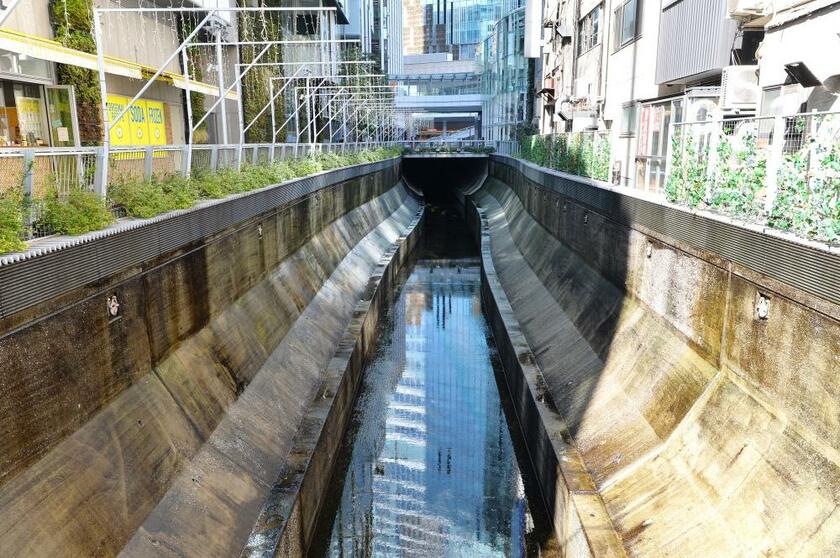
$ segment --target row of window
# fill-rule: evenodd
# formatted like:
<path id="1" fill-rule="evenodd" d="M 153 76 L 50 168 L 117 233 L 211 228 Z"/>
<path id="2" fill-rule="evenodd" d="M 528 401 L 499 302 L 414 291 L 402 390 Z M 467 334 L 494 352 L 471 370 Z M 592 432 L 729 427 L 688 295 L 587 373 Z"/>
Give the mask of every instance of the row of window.
<path id="1" fill-rule="evenodd" d="M 639 26 L 641 4 L 640 0 L 625 0 L 614 10 L 613 27 L 613 51 L 618 50 L 625 45 L 633 41 L 640 34 L 640 24 Z M 578 26 L 578 56 L 582 55 L 599 44 L 602 14 L 602 7 L 598 5 L 580 20 Z"/>

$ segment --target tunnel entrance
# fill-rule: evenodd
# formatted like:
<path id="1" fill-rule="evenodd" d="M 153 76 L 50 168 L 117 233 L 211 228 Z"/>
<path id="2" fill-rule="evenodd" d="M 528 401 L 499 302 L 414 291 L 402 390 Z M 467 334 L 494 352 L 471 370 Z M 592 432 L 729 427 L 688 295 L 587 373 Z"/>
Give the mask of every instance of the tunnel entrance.
<path id="1" fill-rule="evenodd" d="M 488 165 L 488 158 L 430 158 L 407 158 L 403 160 L 403 174 L 406 181 L 416 189 L 422 191 L 428 203 L 434 206 L 451 206 L 454 202 L 454 192 L 459 189 L 464 189 L 476 184 L 487 173 Z"/>
<path id="2" fill-rule="evenodd" d="M 403 274 L 385 318 L 379 323 L 377 352 L 366 367 L 363 380 L 323 506 L 310 556 L 495 556 L 529 557 L 558 555 L 550 523 L 533 478 L 501 371 L 501 364 L 480 305 L 480 256 L 453 195 L 452 182 L 442 178 L 458 166 L 436 165 L 424 172 L 442 173 L 439 180 L 426 181 L 421 168 L 413 177 L 430 197 L 426 210 L 423 243 L 415 266 Z M 459 179 L 468 180 L 476 171 L 475 167 L 459 172 Z"/>

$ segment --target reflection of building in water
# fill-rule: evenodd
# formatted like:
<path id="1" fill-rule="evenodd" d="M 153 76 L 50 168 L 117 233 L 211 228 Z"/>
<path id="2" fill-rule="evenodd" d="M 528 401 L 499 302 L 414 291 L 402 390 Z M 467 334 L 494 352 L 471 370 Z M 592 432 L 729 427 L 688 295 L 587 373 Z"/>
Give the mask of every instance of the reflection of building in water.
<path id="1" fill-rule="evenodd" d="M 486 327 L 477 302 L 479 280 L 478 269 L 429 268 L 417 265 L 392 313 L 393 325 L 388 348 L 381 351 L 368 369 L 363 392 L 364 408 L 354 420 L 363 421 L 353 447 L 353 456 L 333 532 L 331 550 L 335 556 L 519 556 L 524 548 L 524 519 L 526 511 L 520 478 L 496 388 L 486 340 Z"/>

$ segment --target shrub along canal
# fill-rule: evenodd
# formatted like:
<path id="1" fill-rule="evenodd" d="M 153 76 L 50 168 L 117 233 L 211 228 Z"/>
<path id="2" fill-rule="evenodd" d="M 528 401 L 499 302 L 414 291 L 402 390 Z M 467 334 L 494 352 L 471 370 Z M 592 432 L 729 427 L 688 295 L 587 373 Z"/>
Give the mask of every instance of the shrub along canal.
<path id="1" fill-rule="evenodd" d="M 319 522 L 312 556 L 366 557 L 371 556 L 475 557 L 492 556 L 554 556 L 556 551 L 541 499 L 532 492 L 516 422 L 506 409 L 506 390 L 495 348 L 481 309 L 479 255 L 460 216 L 453 208 L 428 206 L 424 245 L 412 270 L 394 294 L 394 300 L 380 326 L 377 353 L 368 365 Z"/>

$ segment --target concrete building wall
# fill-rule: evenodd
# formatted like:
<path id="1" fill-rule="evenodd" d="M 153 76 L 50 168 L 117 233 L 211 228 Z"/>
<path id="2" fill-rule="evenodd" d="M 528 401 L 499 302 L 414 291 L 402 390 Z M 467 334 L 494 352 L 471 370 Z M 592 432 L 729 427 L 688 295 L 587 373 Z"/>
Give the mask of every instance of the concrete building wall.
<path id="1" fill-rule="evenodd" d="M 104 51 L 105 55 L 148 66 L 156 71 L 179 46 L 178 29 L 174 13 L 133 13 L 115 12 L 101 15 Z M 103 8 L 125 7 L 119 2 L 111 0 L 96 0 L 96 6 Z M 166 70 L 181 74 L 180 59 L 176 58 L 166 66 Z"/>
<path id="2" fill-rule="evenodd" d="M 611 143 L 611 169 L 619 169 L 619 185 L 631 186 L 635 175 L 636 135 L 638 112 L 635 103 L 641 100 L 660 97 L 662 89 L 656 84 L 655 77 L 660 11 L 655 3 L 647 2 L 642 7 L 637 39 L 615 50 L 615 9 L 622 3 L 618 0 L 611 0 L 607 5 L 604 30 L 606 34 L 603 43 L 608 52 L 604 67 L 605 77 L 605 92 L 602 115 L 604 128 L 608 130 Z"/>
<path id="3" fill-rule="evenodd" d="M 840 60 L 837 55 L 840 50 L 840 37 L 836 34 L 840 26 L 840 4 L 836 4 L 813 14 L 805 14 L 801 17 L 790 19 L 783 14 L 780 18 L 767 24 L 764 39 L 758 51 L 759 85 L 762 91 L 759 113 L 765 115 L 797 113 L 804 105 L 804 112 L 817 111 L 840 111 Z M 795 62 L 803 62 L 817 79 L 829 84 L 816 87 L 804 87 L 797 83 L 785 85 L 789 78 L 783 66 Z"/>
<path id="4" fill-rule="evenodd" d="M 8 17 L 3 24 L 3 28 L 13 30 L 40 37 L 51 39 L 53 38 L 52 27 L 50 21 L 50 14 L 49 3 L 44 0 L 33 0 L 29 2 L 25 1 L 19 2 L 15 9 Z"/>

